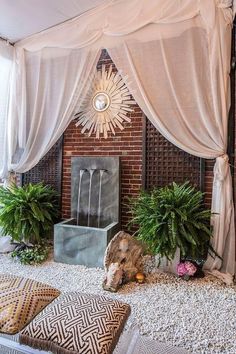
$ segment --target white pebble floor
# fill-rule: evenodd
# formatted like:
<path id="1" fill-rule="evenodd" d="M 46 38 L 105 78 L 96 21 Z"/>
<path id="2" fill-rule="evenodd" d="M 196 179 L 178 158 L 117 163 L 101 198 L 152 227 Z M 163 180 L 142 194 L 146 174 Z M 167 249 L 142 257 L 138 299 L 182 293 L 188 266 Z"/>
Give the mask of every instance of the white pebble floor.
<path id="1" fill-rule="evenodd" d="M 158 272 L 154 272 L 147 277 L 145 284 L 140 285 L 135 283 L 131 283 L 124 286 L 115 294 L 104 291 L 101 286 L 104 275 L 103 269 L 89 268 L 56 263 L 51 260 L 37 266 L 24 266 L 14 261 L 7 255 L 0 255 L 0 273 L 5 273 L 27 277 L 55 286 L 63 292 L 74 291 L 106 295 L 130 304 L 132 312 L 126 327 L 138 324 L 141 334 L 147 335 L 159 341 L 168 342 L 173 345 L 186 348 L 191 353 L 219 353 L 236 354 L 236 286 L 226 286 L 216 279 L 209 275 L 203 279 L 197 279 L 187 282 L 174 276 Z"/>

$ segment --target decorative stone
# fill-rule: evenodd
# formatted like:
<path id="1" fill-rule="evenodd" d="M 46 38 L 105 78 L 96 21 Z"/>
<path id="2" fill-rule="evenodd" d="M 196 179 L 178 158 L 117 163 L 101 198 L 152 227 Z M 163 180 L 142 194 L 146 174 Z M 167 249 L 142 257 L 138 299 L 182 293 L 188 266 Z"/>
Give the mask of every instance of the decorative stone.
<path id="1" fill-rule="evenodd" d="M 111 263 L 108 269 L 106 276 L 106 278 L 103 283 L 103 289 L 108 291 L 115 292 L 116 292 L 122 283 L 123 277 L 123 271 L 122 267 L 120 267 L 119 263 Z"/>
<path id="2" fill-rule="evenodd" d="M 135 275 L 139 272 L 142 272 L 142 262 L 143 248 L 141 244 L 132 236 L 127 233 L 120 231 L 111 241 L 108 246 L 105 253 L 104 261 L 104 265 L 106 272 L 106 277 L 104 283 L 104 289 L 105 287 L 109 288 L 108 283 L 113 283 L 115 278 L 115 274 L 117 274 L 118 270 L 123 273 L 122 279 L 122 283 L 126 283 L 135 279 Z M 112 273 L 114 269 L 114 263 L 116 266 L 116 272 Z M 114 279 L 110 280 L 112 274 Z M 118 286 L 117 282 L 115 286 Z"/>
<path id="3" fill-rule="evenodd" d="M 6 253 L 13 252 L 15 250 L 16 246 L 16 245 L 11 243 L 12 241 L 12 240 L 11 236 L 0 236 L 0 253 Z"/>
<path id="4" fill-rule="evenodd" d="M 143 271 L 146 276 L 149 274 L 153 273 L 157 271 L 157 267 L 156 263 L 155 256 L 151 255 L 148 254 L 148 255 L 143 256 Z"/>

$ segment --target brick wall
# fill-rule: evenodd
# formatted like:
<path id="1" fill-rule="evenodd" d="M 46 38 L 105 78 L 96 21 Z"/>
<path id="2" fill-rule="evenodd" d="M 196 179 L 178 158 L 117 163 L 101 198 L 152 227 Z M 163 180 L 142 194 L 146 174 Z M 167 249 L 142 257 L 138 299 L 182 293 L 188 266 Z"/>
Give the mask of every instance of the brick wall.
<path id="1" fill-rule="evenodd" d="M 140 190 L 142 182 L 142 135 L 143 113 L 137 104 L 133 112 L 128 115 L 131 119 L 131 123 L 124 123 L 124 131 L 116 130 L 116 136 L 110 136 L 105 140 L 104 138 L 96 139 L 94 134 L 90 137 L 86 134 L 81 134 L 81 129 L 75 126 L 75 121 L 71 122 L 64 135 L 63 164 L 62 208 L 62 215 L 64 219 L 70 217 L 70 200 L 71 196 L 70 192 L 71 178 L 71 157 L 74 156 L 120 156 L 121 162 L 121 227 L 125 230 L 129 217 L 127 208 L 125 198 L 134 196 L 138 194 Z M 116 70 L 113 64 L 107 53 L 103 51 L 97 67 L 99 67 L 103 64 L 109 66 L 111 63 L 113 66 L 113 70 Z"/>

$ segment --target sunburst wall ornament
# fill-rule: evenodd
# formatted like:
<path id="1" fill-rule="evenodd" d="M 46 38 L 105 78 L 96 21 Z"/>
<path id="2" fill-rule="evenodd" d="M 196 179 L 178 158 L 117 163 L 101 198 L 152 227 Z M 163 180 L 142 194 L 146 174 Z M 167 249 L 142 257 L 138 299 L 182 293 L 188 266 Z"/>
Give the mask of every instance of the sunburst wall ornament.
<path id="1" fill-rule="evenodd" d="M 124 129 L 123 125 L 124 121 L 129 122 L 132 120 L 127 115 L 128 112 L 132 112 L 134 110 L 129 106 L 135 104 L 135 101 L 131 99 L 131 96 L 127 87 L 126 86 L 124 81 L 118 72 L 112 72 L 112 66 L 111 64 L 108 71 L 105 70 L 105 65 L 103 65 L 102 70 L 98 70 L 91 81 L 90 88 L 82 104 L 81 112 L 77 113 L 74 117 L 78 119 L 76 126 L 80 125 L 83 127 L 81 132 L 84 133 L 87 131 L 89 136 L 94 132 L 96 133 L 96 138 L 99 138 L 102 133 L 105 139 L 108 137 L 108 132 L 115 134 L 115 129 L 118 128 L 122 131 Z"/>

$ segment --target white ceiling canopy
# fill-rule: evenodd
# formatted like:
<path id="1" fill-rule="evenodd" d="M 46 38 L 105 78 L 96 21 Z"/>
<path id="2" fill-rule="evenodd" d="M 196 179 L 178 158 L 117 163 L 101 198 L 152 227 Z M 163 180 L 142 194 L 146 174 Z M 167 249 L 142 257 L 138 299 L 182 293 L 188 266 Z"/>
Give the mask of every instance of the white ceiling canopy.
<path id="1" fill-rule="evenodd" d="M 0 37 L 4 38 L 13 43 L 24 38 L 68 20 L 85 12 L 107 1 L 104 0 L 9 0 L 0 0 Z"/>

